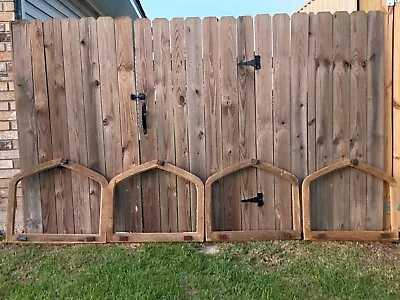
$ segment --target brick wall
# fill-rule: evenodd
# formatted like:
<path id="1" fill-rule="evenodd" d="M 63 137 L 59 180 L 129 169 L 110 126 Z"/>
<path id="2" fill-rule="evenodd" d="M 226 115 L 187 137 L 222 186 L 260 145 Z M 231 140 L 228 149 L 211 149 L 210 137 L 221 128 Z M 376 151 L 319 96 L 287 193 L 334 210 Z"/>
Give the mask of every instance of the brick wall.
<path id="1" fill-rule="evenodd" d="M 14 12 L 15 8 L 14 1 L 0 0 L 0 198 L 0 230 L 4 230 L 5 213 L 7 200 L 9 179 L 19 171 L 19 160 L 18 141 L 14 89 L 12 66 L 12 50 L 10 26 L 10 22 L 14 20 L 15 16 Z"/>

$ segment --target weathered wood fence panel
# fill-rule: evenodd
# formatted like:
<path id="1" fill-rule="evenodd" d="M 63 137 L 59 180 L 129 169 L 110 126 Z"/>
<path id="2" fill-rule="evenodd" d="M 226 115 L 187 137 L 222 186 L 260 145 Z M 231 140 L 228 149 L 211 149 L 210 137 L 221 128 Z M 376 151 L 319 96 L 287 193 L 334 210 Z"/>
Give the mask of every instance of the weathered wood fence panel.
<path id="1" fill-rule="evenodd" d="M 385 143 L 384 134 L 385 94 L 384 77 L 385 52 L 384 15 L 376 12 L 350 14 L 341 12 L 334 15 L 329 13 L 268 16 L 208 18 L 138 20 L 132 25 L 130 18 L 108 18 L 35 22 L 20 21 L 13 24 L 15 50 L 16 89 L 22 168 L 28 168 L 53 158 L 65 157 L 103 174 L 109 179 L 133 166 L 153 160 L 165 161 L 191 172 L 205 181 L 211 175 L 240 161 L 255 158 L 292 172 L 301 180 L 311 173 L 332 163 L 353 157 L 380 168 L 384 168 Z M 115 232 L 187 232 L 196 230 L 196 189 L 186 181 L 159 170 L 153 170 L 122 182 L 117 186 L 114 212 Z M 216 231 L 291 230 L 293 226 L 292 193 L 290 184 L 261 170 L 248 169 L 222 179 L 213 185 L 213 223 Z M 64 233 L 97 233 L 99 221 L 99 186 L 87 178 L 57 169 L 23 182 L 26 218 L 29 232 Z M 356 170 L 342 170 L 318 180 L 312 185 L 312 230 L 380 230 L 384 225 L 384 207 L 383 184 Z M 261 207 L 240 201 L 254 197 L 263 192 L 265 204 Z M 261 57 L 261 69 L 249 65 L 256 55 Z M 145 100 L 131 101 L 131 94 L 145 94 Z"/>

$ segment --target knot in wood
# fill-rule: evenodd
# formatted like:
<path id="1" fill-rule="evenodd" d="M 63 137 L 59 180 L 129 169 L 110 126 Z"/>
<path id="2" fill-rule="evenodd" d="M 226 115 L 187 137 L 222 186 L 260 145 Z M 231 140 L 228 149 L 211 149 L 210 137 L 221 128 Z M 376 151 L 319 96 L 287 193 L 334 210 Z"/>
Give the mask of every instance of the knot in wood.
<path id="1" fill-rule="evenodd" d="M 351 163 L 353 166 L 357 166 L 359 163 L 358 159 L 353 159 L 352 158 Z"/>

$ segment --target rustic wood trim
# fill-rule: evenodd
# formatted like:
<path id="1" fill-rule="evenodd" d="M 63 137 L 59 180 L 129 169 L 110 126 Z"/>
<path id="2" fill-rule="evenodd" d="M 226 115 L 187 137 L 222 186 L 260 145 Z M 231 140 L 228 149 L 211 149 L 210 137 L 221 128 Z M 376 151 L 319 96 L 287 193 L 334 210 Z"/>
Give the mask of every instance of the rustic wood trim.
<path id="1" fill-rule="evenodd" d="M 9 191 L 7 215 L 7 228 L 6 243 L 22 243 L 26 244 L 31 243 L 58 244 L 92 243 L 106 243 L 106 229 L 103 214 L 104 206 L 107 202 L 107 191 L 108 183 L 106 178 L 100 174 L 83 166 L 70 161 L 66 159 L 62 159 L 58 158 L 38 165 L 31 169 L 22 172 L 16 175 L 10 180 L 9 187 Z M 87 177 L 99 183 L 101 187 L 100 214 L 99 234 L 16 234 L 14 226 L 15 222 L 15 214 L 17 201 L 16 198 L 16 192 L 17 184 L 23 179 L 58 167 L 62 167 Z M 26 237 L 26 241 L 21 241 L 21 237 Z"/>
<path id="2" fill-rule="evenodd" d="M 235 164 L 216 173 L 207 179 L 205 187 L 205 210 L 206 232 L 206 241 L 240 241 L 259 240 L 257 241 L 276 239 L 301 239 L 300 197 L 299 182 L 295 175 L 280 168 L 256 159 L 249 159 Z M 276 230 L 244 231 L 213 231 L 212 216 L 212 185 L 217 181 L 231 174 L 250 167 L 256 168 L 273 174 L 288 182 L 292 185 L 292 200 L 293 222 L 293 231 L 283 230 L 284 231 Z"/>
<path id="3" fill-rule="evenodd" d="M 366 163 L 360 162 L 356 159 L 346 159 L 323 168 L 307 176 L 302 185 L 303 224 L 304 240 L 341 240 L 364 241 L 378 241 L 382 242 L 387 241 L 395 241 L 399 239 L 398 232 L 398 227 L 396 217 L 396 207 L 393 198 L 393 194 L 397 184 L 394 178 L 385 172 Z M 336 171 L 342 169 L 351 167 L 382 180 L 390 185 L 390 191 L 391 195 L 390 199 L 391 203 L 391 230 L 387 231 L 311 231 L 311 216 L 310 193 L 310 187 L 312 182 L 319 178 Z"/>
<path id="4" fill-rule="evenodd" d="M 114 177 L 110 182 L 108 187 L 110 202 L 105 213 L 107 220 L 107 242 L 181 242 L 185 241 L 198 242 L 204 242 L 204 185 L 200 178 L 197 177 L 191 173 L 166 162 L 154 160 L 134 167 Z M 114 232 L 113 216 L 114 198 L 113 197 L 116 185 L 127 178 L 147 172 L 154 169 L 158 169 L 175 175 L 192 183 L 196 186 L 197 196 L 197 225 L 195 232 L 173 233 L 128 233 Z"/>

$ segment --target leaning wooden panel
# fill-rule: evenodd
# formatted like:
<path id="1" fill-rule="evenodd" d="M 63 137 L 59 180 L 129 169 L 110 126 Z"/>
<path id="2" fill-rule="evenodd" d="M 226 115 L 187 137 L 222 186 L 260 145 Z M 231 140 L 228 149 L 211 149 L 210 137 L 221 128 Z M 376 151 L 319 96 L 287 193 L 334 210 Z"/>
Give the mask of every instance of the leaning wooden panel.
<path id="1" fill-rule="evenodd" d="M 235 164 L 216 173 L 207 179 L 205 189 L 205 211 L 206 233 L 206 241 L 219 241 L 223 242 L 236 241 L 258 241 L 276 239 L 301 239 L 300 199 L 299 182 L 297 178 L 294 174 L 272 165 L 255 159 L 249 159 Z M 291 184 L 292 202 L 291 212 L 292 216 L 292 230 L 268 230 L 246 231 L 213 231 L 212 210 L 212 185 L 217 181 L 233 173 L 249 168 L 250 167 L 256 168 L 271 173 L 276 177 Z"/>
<path id="2" fill-rule="evenodd" d="M 31 169 L 23 171 L 12 178 L 9 184 L 9 191 L 7 217 L 7 228 L 6 243 L 36 243 L 59 244 L 92 243 L 106 243 L 106 223 L 102 215 L 104 207 L 107 203 L 107 190 L 108 184 L 107 179 L 100 174 L 85 167 L 65 159 L 56 159 L 43 163 Z M 15 233 L 15 227 L 14 229 L 16 208 L 16 192 L 17 184 L 22 180 L 31 176 L 53 169 L 59 167 L 65 168 L 84 176 L 95 181 L 101 185 L 100 213 L 99 234 L 27 234 L 23 233 L 21 234 Z"/>
<path id="3" fill-rule="evenodd" d="M 187 241 L 200 242 L 204 242 L 204 185 L 200 178 L 186 171 L 171 164 L 161 161 L 154 160 L 132 168 L 118 175 L 111 180 L 108 188 L 110 200 L 112 199 L 107 208 L 107 236 L 107 242 L 182 242 Z M 152 170 L 160 170 L 175 175 L 188 181 L 194 184 L 196 188 L 197 197 L 196 226 L 196 231 L 189 232 L 169 233 L 136 233 L 114 232 L 113 211 L 114 194 L 117 184 L 133 176 L 136 176 L 143 173 L 151 171 Z"/>
<path id="4" fill-rule="evenodd" d="M 394 204 L 393 195 L 397 184 L 394 178 L 385 172 L 370 165 L 359 161 L 356 159 L 348 159 L 336 163 L 321 169 L 309 175 L 303 182 L 302 187 L 303 223 L 304 240 L 341 240 L 364 241 L 395 241 L 399 239 L 398 232 L 398 226 L 396 218 L 396 207 Z M 350 167 L 361 171 L 385 182 L 390 185 L 391 217 L 391 229 L 388 231 L 313 231 L 311 228 L 311 215 L 310 192 L 311 183 L 319 178 L 327 175 L 333 172 Z"/>

